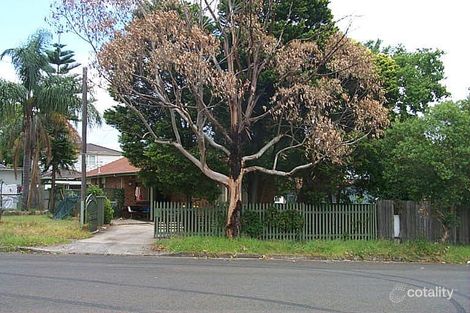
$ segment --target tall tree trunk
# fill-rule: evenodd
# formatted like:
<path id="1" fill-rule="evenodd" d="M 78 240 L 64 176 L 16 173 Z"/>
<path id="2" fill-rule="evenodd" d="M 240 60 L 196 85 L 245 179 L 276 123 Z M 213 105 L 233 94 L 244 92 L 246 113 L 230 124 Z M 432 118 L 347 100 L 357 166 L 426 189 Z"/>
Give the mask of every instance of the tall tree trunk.
<path id="1" fill-rule="evenodd" d="M 242 174 L 236 179 L 230 179 L 228 188 L 229 190 L 229 201 L 227 221 L 226 228 L 226 237 L 231 238 L 238 237 L 240 233 L 240 217 L 242 202 Z"/>
<path id="2" fill-rule="evenodd" d="M 226 236 L 229 238 L 238 237 L 240 233 L 240 216 L 242 204 L 242 185 L 243 175 L 241 170 L 242 164 L 239 154 L 237 149 L 234 149 L 230 157 L 230 177 L 228 185 L 229 193 L 229 200 L 228 213 L 226 227 Z"/>
<path id="3" fill-rule="evenodd" d="M 52 166 L 51 179 L 51 189 L 50 193 L 49 210 L 50 212 L 55 213 L 55 204 L 56 186 L 56 179 L 57 167 L 54 163 Z"/>
<path id="4" fill-rule="evenodd" d="M 25 109 L 24 132 L 24 154 L 23 161 L 22 184 L 22 209 L 30 209 L 30 196 L 31 162 L 32 155 L 31 144 L 31 135 L 32 113 L 32 106 L 28 103 Z"/>
<path id="5" fill-rule="evenodd" d="M 40 176 L 39 161 L 40 153 L 39 148 L 37 145 L 37 138 L 35 133 L 33 132 L 31 136 L 32 147 L 31 151 L 32 157 L 29 192 L 28 201 L 28 208 L 42 209 L 42 206 L 39 200 L 40 196 L 39 186 L 40 182 Z M 31 129 L 35 129 L 34 125 Z"/>
<path id="6" fill-rule="evenodd" d="M 239 116 L 238 112 L 239 108 L 236 104 L 232 104 L 231 119 L 231 135 L 232 141 L 230 149 L 229 165 L 230 167 L 230 177 L 228 185 L 229 193 L 229 203 L 226 227 L 226 237 L 231 238 L 238 237 L 240 233 L 240 215 L 242 203 L 242 182 L 243 178 L 242 169 L 242 161 L 240 149 L 241 145 L 241 136 L 239 132 Z"/>

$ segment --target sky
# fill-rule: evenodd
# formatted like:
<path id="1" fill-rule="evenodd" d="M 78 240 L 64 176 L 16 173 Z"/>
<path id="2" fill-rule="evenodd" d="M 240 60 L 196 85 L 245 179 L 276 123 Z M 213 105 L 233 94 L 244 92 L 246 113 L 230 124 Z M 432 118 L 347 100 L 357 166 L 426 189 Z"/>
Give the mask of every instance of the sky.
<path id="1" fill-rule="evenodd" d="M 452 99 L 457 100 L 465 98 L 469 95 L 470 79 L 470 41 L 466 36 L 470 26 L 468 15 L 470 11 L 470 1 L 466 0 L 343 0 L 331 0 L 330 7 L 341 28 L 345 29 L 351 24 L 349 31 L 349 36 L 359 41 L 382 39 L 385 45 L 396 45 L 401 43 L 409 50 L 421 48 L 437 48 L 442 50 L 446 53 L 443 59 L 446 70 L 446 79 L 444 83 L 452 95 Z M 8 48 L 16 47 L 25 42 L 29 36 L 39 29 L 49 27 L 45 20 L 49 13 L 50 0 L 0 0 L 0 52 Z M 97 128 L 88 129 L 88 141 L 97 144 L 111 148 L 119 149 L 118 137 L 120 132 L 107 125 Z M 77 60 L 82 64 L 87 64 L 90 56 L 87 45 L 72 34 L 63 34 L 61 40 L 70 49 L 76 52 Z M 105 90 L 95 90 L 97 100 L 95 104 L 101 113 L 114 104 Z M 10 80 L 16 80 L 15 72 L 7 60 L 1 60 L 0 65 L 0 77 Z"/>

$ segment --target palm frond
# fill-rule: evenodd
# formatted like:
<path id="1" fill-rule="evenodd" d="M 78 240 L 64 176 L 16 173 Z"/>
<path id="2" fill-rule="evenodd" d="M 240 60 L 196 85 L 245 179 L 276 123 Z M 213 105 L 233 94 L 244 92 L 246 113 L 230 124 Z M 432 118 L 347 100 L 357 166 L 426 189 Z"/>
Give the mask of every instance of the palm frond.
<path id="1" fill-rule="evenodd" d="M 26 44 L 18 48 L 7 49 L 0 54 L 0 59 L 2 59 L 6 56 L 9 56 L 14 67 L 23 85 L 28 91 L 32 91 L 38 84 L 45 73 L 51 72 L 53 69 L 50 65 L 46 54 L 45 53 L 45 49 L 51 37 L 50 33 L 40 30 L 29 38 Z"/>
<path id="2" fill-rule="evenodd" d="M 27 90 L 23 86 L 19 84 L 0 79 L 0 120 L 4 120 L 16 115 L 18 111 L 22 111 L 22 105 L 26 99 L 27 94 Z"/>
<path id="3" fill-rule="evenodd" d="M 51 76 L 44 80 L 44 82 L 36 89 L 35 95 L 37 106 L 40 111 L 44 113 L 51 112 L 56 112 L 67 116 L 71 116 L 71 109 L 80 106 L 80 100 L 78 96 L 78 87 L 76 81 L 71 77 Z"/>

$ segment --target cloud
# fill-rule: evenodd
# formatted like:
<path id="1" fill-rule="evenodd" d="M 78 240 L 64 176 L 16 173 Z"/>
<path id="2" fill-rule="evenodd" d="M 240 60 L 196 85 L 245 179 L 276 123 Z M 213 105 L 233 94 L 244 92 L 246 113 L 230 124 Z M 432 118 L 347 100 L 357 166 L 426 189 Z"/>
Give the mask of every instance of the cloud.
<path id="1" fill-rule="evenodd" d="M 1 60 L 0 63 L 0 78 L 2 78 L 9 81 L 17 82 L 19 81 L 15 71 L 12 65 L 9 61 L 3 60 Z"/>

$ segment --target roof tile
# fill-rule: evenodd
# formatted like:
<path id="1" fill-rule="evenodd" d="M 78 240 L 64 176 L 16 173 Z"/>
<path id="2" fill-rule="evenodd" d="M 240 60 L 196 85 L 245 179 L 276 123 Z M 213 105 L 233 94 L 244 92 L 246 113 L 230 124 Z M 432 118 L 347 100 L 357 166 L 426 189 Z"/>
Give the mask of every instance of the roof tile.
<path id="1" fill-rule="evenodd" d="M 127 158 L 124 157 L 93 170 L 87 172 L 86 175 L 87 177 L 106 176 L 111 175 L 128 174 L 139 173 L 140 169 L 132 165 Z"/>

